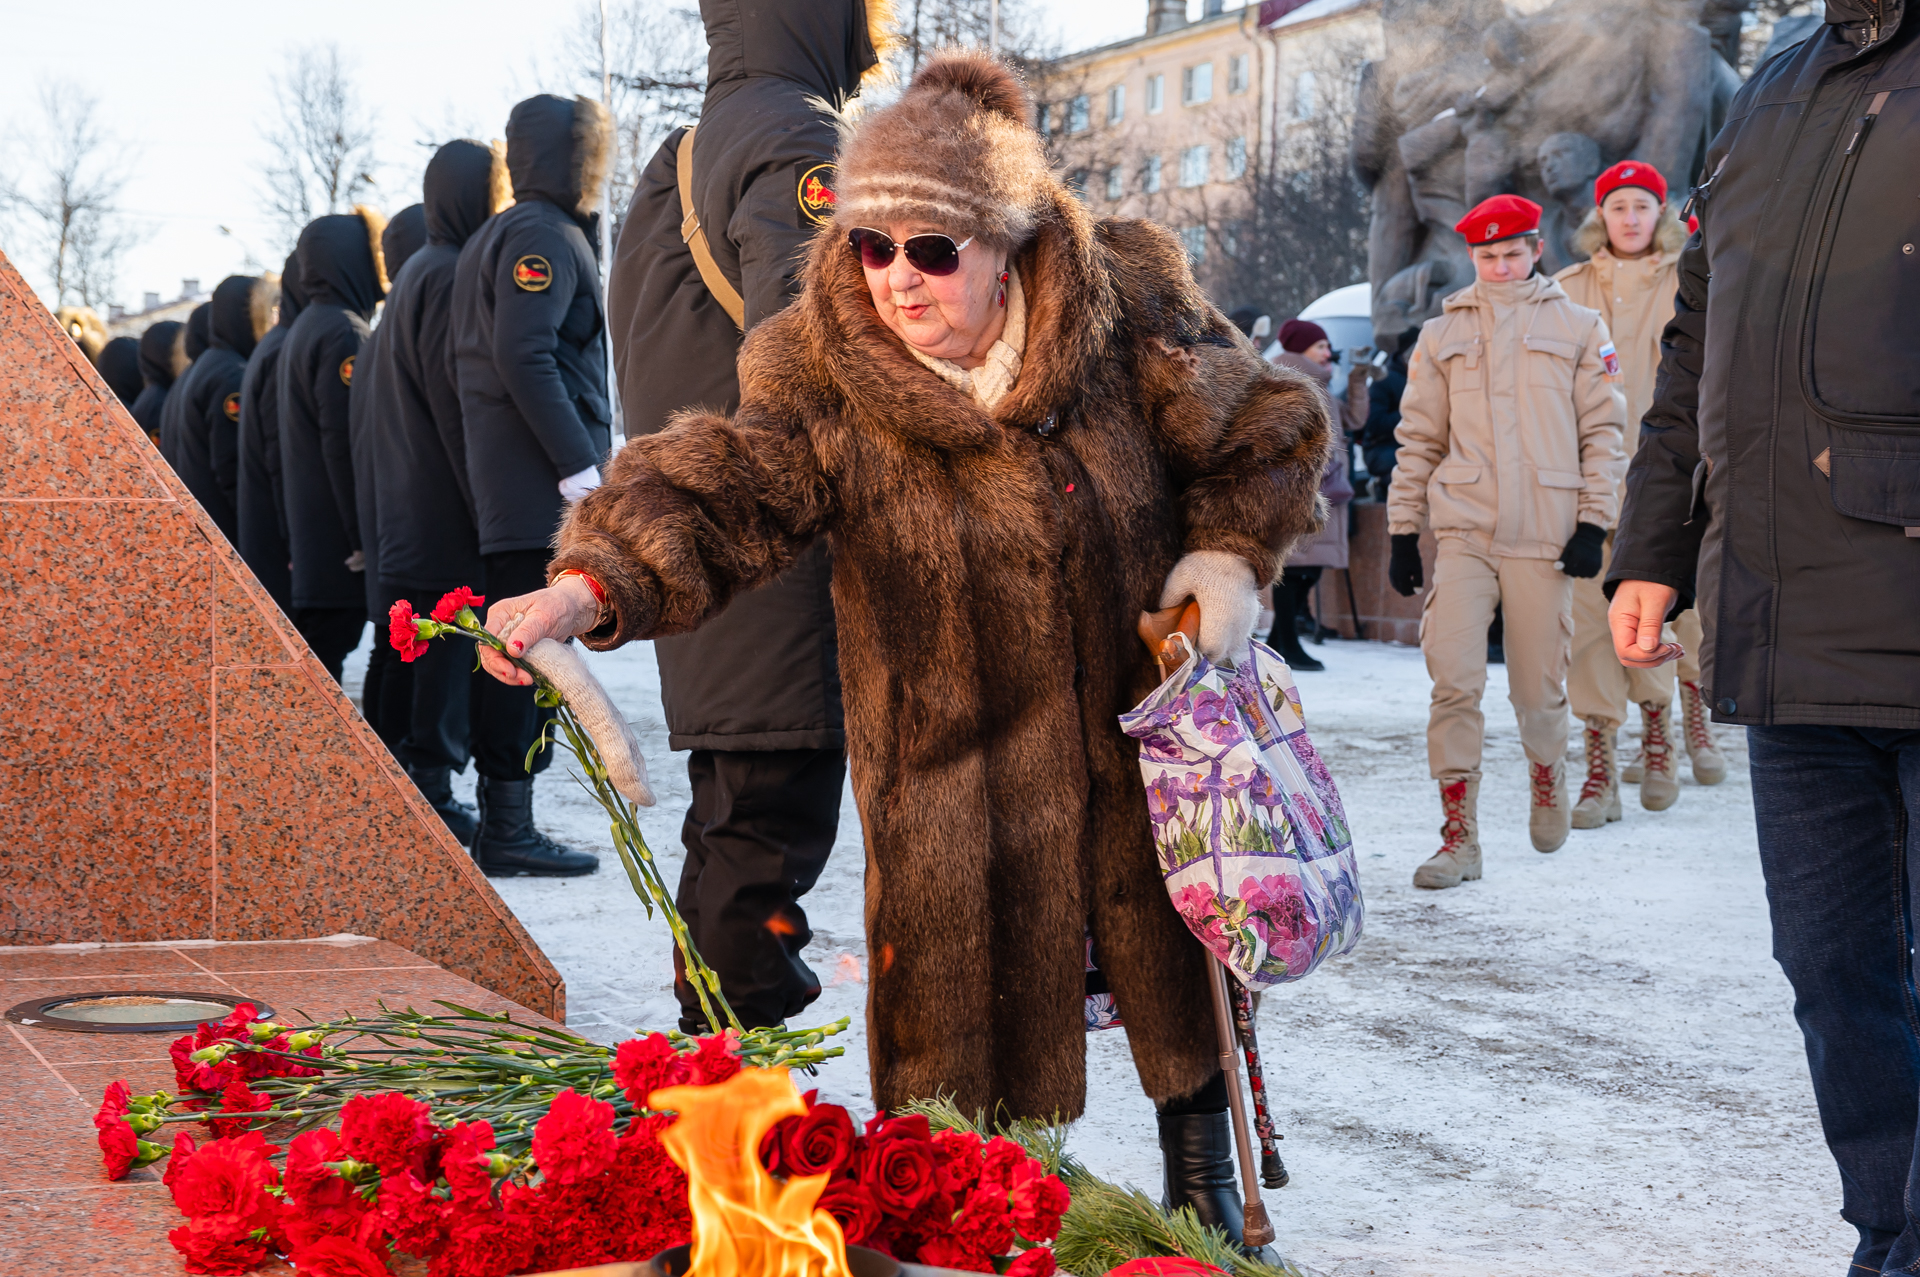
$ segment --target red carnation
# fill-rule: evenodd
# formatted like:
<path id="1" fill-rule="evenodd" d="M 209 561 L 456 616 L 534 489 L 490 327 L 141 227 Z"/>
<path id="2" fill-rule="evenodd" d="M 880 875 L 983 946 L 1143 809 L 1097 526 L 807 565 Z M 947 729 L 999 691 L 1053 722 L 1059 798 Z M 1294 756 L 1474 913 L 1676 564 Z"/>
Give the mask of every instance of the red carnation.
<path id="1" fill-rule="evenodd" d="M 737 1053 L 738 1042 L 735 1032 L 730 1029 L 722 1033 L 696 1039 L 696 1048 L 689 1063 L 689 1083 L 696 1085 L 712 1085 L 726 1080 L 740 1072 L 742 1065 Z"/>
<path id="2" fill-rule="evenodd" d="M 617 1141 L 612 1129 L 615 1113 L 613 1106 L 570 1089 L 557 1093 L 547 1113 L 536 1125 L 532 1143 L 532 1154 L 545 1180 L 562 1185 L 573 1184 L 599 1174 L 613 1163 Z"/>
<path id="3" fill-rule="evenodd" d="M 196 1144 L 191 1135 L 183 1131 L 176 1134 L 174 1145 L 162 1178 L 163 1185 L 171 1189 L 177 1178 L 183 1173 L 188 1161 L 195 1152 Z"/>
<path id="4" fill-rule="evenodd" d="M 1024 1252 L 1014 1259 L 1006 1270 L 1006 1277 L 1052 1277 L 1058 1267 L 1053 1251 L 1046 1247 L 1035 1247 Z"/>
<path id="5" fill-rule="evenodd" d="M 431 613 L 432 619 L 443 624 L 453 624 L 458 612 L 463 608 L 477 609 L 485 603 L 485 597 L 473 594 L 469 587 L 461 586 L 441 598 Z"/>
<path id="6" fill-rule="evenodd" d="M 444 1247 L 455 1209 L 452 1203 L 434 1195 L 432 1187 L 409 1173 L 382 1177 L 378 1205 L 379 1227 L 388 1234 L 396 1247 L 415 1256 L 431 1257 Z"/>
<path id="7" fill-rule="evenodd" d="M 344 1161 L 347 1156 L 336 1133 L 329 1128 L 320 1128 L 297 1135 L 289 1145 L 282 1184 L 289 1198 L 304 1210 L 329 1210 L 347 1206 L 354 1195 L 355 1187 L 326 1163 Z"/>
<path id="8" fill-rule="evenodd" d="M 788 1175 L 805 1176 L 836 1173 L 847 1167 L 853 1158 L 856 1142 L 855 1127 L 845 1107 L 831 1104 L 820 1104 L 812 1107 L 806 1115 L 784 1126 L 780 1161 Z"/>
<path id="9" fill-rule="evenodd" d="M 229 1213 L 190 1219 L 187 1224 L 168 1232 L 168 1240 L 182 1254 L 187 1272 L 227 1277 L 244 1277 L 268 1259 L 271 1254 L 267 1240 L 257 1235 L 261 1230 L 250 1220 Z"/>
<path id="10" fill-rule="evenodd" d="M 499 1274 L 521 1271 L 536 1244 L 530 1230 L 497 1211 L 457 1215 L 446 1250 L 434 1259 L 431 1270 L 432 1277 L 495 1277 Z"/>
<path id="11" fill-rule="evenodd" d="M 104 1121 L 97 1118 L 98 1140 L 108 1179 L 119 1180 L 126 1176 L 140 1156 L 139 1141 L 131 1126 L 124 1118 L 116 1116 Z"/>
<path id="12" fill-rule="evenodd" d="M 987 1143 L 983 1152 L 983 1165 L 980 1177 L 982 1183 L 990 1183 L 1008 1191 L 1012 1188 L 1018 1172 L 1026 1166 L 1030 1159 L 1025 1149 L 1015 1142 L 1002 1137 L 995 1137 Z"/>
<path id="13" fill-rule="evenodd" d="M 883 1217 L 879 1206 L 868 1189 L 854 1180 L 841 1179 L 832 1182 L 816 1203 L 816 1209 L 826 1211 L 839 1223 L 848 1244 L 862 1244 L 879 1228 Z"/>
<path id="14" fill-rule="evenodd" d="M 428 650 L 429 644 L 420 638 L 411 603 L 403 598 L 393 605 L 389 613 L 389 640 L 391 645 L 400 655 L 403 662 L 412 662 Z"/>
<path id="15" fill-rule="evenodd" d="M 938 1182 L 927 1118 L 920 1116 L 889 1119 L 870 1131 L 861 1177 L 886 1215 L 905 1219 L 937 1192 Z"/>
<path id="16" fill-rule="evenodd" d="M 973 1272 L 992 1273 L 996 1271 L 991 1257 L 970 1247 L 956 1237 L 943 1236 L 930 1239 L 921 1245 L 914 1262 L 930 1267 Z"/>
<path id="17" fill-rule="evenodd" d="M 248 1113 L 264 1111 L 274 1106 L 272 1096 L 253 1092 L 244 1081 L 235 1080 L 224 1089 L 221 1096 L 221 1113 Z M 217 1137 L 226 1137 L 239 1134 L 248 1128 L 252 1120 L 248 1118 L 209 1118 L 208 1122 Z"/>
<path id="18" fill-rule="evenodd" d="M 428 1105 L 411 1099 L 396 1090 L 369 1095 L 355 1095 L 341 1109 L 340 1139 L 344 1148 L 353 1159 L 372 1163 L 385 1173 L 424 1168 L 425 1155 L 435 1135 Z"/>
<path id="19" fill-rule="evenodd" d="M 1216 1266 L 1182 1256 L 1144 1257 L 1128 1261 L 1109 1271 L 1108 1277 L 1227 1277 L 1225 1271 Z"/>
<path id="20" fill-rule="evenodd" d="M 1019 1179 L 1008 1196 L 1013 1220 L 1021 1236 L 1030 1242 L 1050 1241 L 1057 1235 L 1062 1217 L 1070 1204 L 1070 1195 L 1064 1184 L 1055 1176 L 1035 1173 Z"/>
<path id="21" fill-rule="evenodd" d="M 388 1265 L 375 1252 L 359 1242 L 343 1236 L 327 1236 L 295 1251 L 291 1256 L 291 1261 L 302 1277 L 388 1277 Z"/>
<path id="22" fill-rule="evenodd" d="M 984 1165 L 982 1151 L 984 1144 L 982 1137 L 972 1131 L 944 1130 L 933 1135 L 936 1160 L 941 1176 L 941 1189 L 956 1196 L 965 1196 L 980 1178 Z"/>
<path id="23" fill-rule="evenodd" d="M 613 1077 L 636 1107 L 644 1107 L 653 1091 L 686 1082 L 687 1074 L 685 1059 L 664 1034 L 656 1033 L 642 1038 L 625 1040 L 619 1044 L 612 1066 Z"/>
<path id="24" fill-rule="evenodd" d="M 952 1235 L 969 1249 L 990 1256 L 1002 1255 L 1013 1248 L 1014 1230 L 1005 1194 L 992 1186 L 983 1185 L 967 1198 L 953 1220 Z"/>
<path id="25" fill-rule="evenodd" d="M 249 1228 L 269 1226 L 274 1221 L 274 1199 L 265 1192 L 268 1186 L 278 1184 L 278 1175 L 267 1158 L 280 1150 L 257 1132 L 248 1132 L 238 1137 L 217 1140 L 196 1151 L 175 1177 L 171 1189 L 176 1206 L 191 1219 L 224 1214 L 247 1223 Z"/>
<path id="26" fill-rule="evenodd" d="M 494 1181 L 491 1174 L 489 1153 L 495 1142 L 490 1124 L 485 1121 L 459 1123 L 453 1128 L 441 1149 L 441 1169 L 452 1191 L 454 1201 L 464 1206 L 491 1201 Z"/>

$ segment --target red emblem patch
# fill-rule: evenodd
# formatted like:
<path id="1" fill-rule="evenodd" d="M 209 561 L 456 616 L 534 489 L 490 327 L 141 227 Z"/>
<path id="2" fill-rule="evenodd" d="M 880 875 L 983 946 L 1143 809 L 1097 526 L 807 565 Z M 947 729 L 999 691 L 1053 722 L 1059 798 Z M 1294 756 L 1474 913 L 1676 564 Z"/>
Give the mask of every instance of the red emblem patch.
<path id="1" fill-rule="evenodd" d="M 223 410 L 227 418 L 231 421 L 237 421 L 240 414 L 240 405 L 241 397 L 239 392 L 233 392 L 224 397 Z"/>
<path id="2" fill-rule="evenodd" d="M 806 170 L 800 178 L 797 195 L 799 207 L 802 215 L 815 224 L 824 224 L 832 219 L 837 201 L 832 185 L 836 167 L 831 163 L 820 163 Z"/>
<path id="3" fill-rule="evenodd" d="M 339 375 L 344 385 L 351 386 L 355 360 L 355 356 L 349 356 L 340 364 Z"/>
<path id="4" fill-rule="evenodd" d="M 515 285 L 525 291 L 537 292 L 546 290 L 552 282 L 551 266 L 547 259 L 538 255 L 526 255 L 517 260 L 513 268 L 513 277 Z"/>

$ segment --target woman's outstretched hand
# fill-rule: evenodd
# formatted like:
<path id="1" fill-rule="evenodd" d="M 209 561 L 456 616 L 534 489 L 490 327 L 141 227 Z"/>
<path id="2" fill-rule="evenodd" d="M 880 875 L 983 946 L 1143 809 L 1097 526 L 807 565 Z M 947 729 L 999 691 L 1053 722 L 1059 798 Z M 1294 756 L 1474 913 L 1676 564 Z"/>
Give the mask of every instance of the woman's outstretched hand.
<path id="1" fill-rule="evenodd" d="M 504 639 L 511 655 L 520 656 L 544 637 L 562 641 L 593 628 L 599 613 L 599 605 L 591 589 L 578 576 L 569 576 L 542 590 L 494 602 L 488 609 L 484 624 L 490 632 Z M 479 645 L 481 666 L 499 681 L 512 685 L 531 686 L 534 678 L 489 645 Z"/>

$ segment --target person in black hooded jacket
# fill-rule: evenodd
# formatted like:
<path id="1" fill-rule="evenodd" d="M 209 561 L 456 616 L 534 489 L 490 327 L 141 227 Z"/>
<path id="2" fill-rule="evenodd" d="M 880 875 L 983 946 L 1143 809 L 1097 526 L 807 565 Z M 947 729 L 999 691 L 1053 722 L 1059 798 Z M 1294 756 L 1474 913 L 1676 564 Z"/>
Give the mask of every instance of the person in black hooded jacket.
<path id="1" fill-rule="evenodd" d="M 611 448 L 603 314 L 598 281 L 598 199 L 611 154 L 611 124 L 604 106 L 590 99 L 539 95 L 514 106 L 506 128 L 507 158 L 516 204 L 488 220 L 463 246 L 455 271 L 451 340 L 465 432 L 465 452 L 488 597 L 512 597 L 539 589 L 564 504 L 599 486 L 599 465 Z M 554 843 L 533 826 L 527 752 L 552 712 L 535 706 L 532 690 L 481 679 L 475 701 L 474 743 L 482 824 L 472 850 L 486 873 L 568 875 L 593 872 L 598 858 Z M 531 770 L 544 770 L 553 751 L 542 750 Z"/>
<path id="2" fill-rule="evenodd" d="M 138 339 L 123 336 L 111 339 L 103 349 L 97 364 L 97 369 L 109 387 L 125 406 L 131 407 L 141 392 L 143 384 Z"/>
<path id="3" fill-rule="evenodd" d="M 337 681 L 346 656 L 357 646 L 367 618 L 348 419 L 353 370 L 387 283 L 379 240 L 386 222 L 373 210 L 361 208 L 352 213 L 321 216 L 303 230 L 297 248 L 307 303 L 284 341 L 278 370 L 279 432 L 292 564 L 292 622 Z"/>
<path id="4" fill-rule="evenodd" d="M 279 291 L 277 281 L 261 277 L 233 275 L 220 282 L 210 303 L 210 341 L 207 351 L 197 359 L 175 393 L 180 399 L 174 465 L 182 480 L 232 544 L 237 542 L 238 431 L 242 384 L 248 358 L 272 324 Z"/>
<path id="5" fill-rule="evenodd" d="M 179 337 L 174 360 L 176 371 L 174 386 L 170 391 L 161 414 L 160 447 L 163 458 L 178 471 L 179 442 L 185 408 L 185 396 L 179 392 L 194 365 L 209 347 L 211 336 L 212 302 L 199 304 L 190 314 Z"/>
<path id="6" fill-rule="evenodd" d="M 428 615 L 442 595 L 462 585 L 478 590 L 484 583 L 468 479 L 459 396 L 448 354 L 454 279 L 462 245 L 511 195 L 503 156 L 478 141 L 460 140 L 442 145 L 428 164 L 423 178 L 427 244 L 395 273 L 373 350 L 365 359 L 378 387 L 373 472 L 378 531 L 377 564 L 381 590 L 375 621 L 404 598 L 418 615 Z M 442 642 L 414 661 L 388 668 L 381 700 L 385 731 L 399 735 L 397 754 L 425 796 L 462 844 L 470 845 L 477 830 L 476 809 L 453 798 L 450 777 L 469 762 L 469 705 L 474 684 L 471 653 Z"/>
<path id="7" fill-rule="evenodd" d="M 776 582 L 740 596 L 696 633 L 655 640 L 671 748 L 688 750 L 692 799 L 682 832 L 687 851 L 676 899 L 702 954 L 718 971 L 728 1000 L 749 1026 L 778 1024 L 819 997 L 819 980 L 800 955 L 812 936 L 798 899 L 818 880 L 836 836 L 845 771 L 843 726 L 828 549 L 823 540 Z M 807 242 L 832 215 L 831 190 L 837 135 L 833 119 L 813 102 L 845 102 L 880 59 L 863 0 L 771 6 L 760 0 L 703 0 L 709 81 L 694 142 L 693 205 L 720 273 L 743 300 L 745 328 L 784 308 L 796 294 Z M 688 129 L 671 133 L 644 170 L 621 230 L 609 279 L 609 319 L 628 437 L 657 432 L 676 411 L 698 404 L 732 413 L 740 400 L 735 364 L 744 334 L 704 284 L 683 236 L 676 161 Z M 692 1032 L 703 1022 L 695 994 L 681 981 L 682 1027 Z"/>
<path id="8" fill-rule="evenodd" d="M 373 330 L 362 348 L 349 398 L 349 439 L 353 465 L 357 523 L 363 555 L 362 581 L 368 615 L 377 625 L 381 616 L 378 586 L 378 551 L 375 518 L 375 408 L 373 383 L 377 378 L 377 352 L 384 340 L 385 320 Z M 400 700 L 388 705 L 388 680 L 403 667 L 397 652 L 387 642 L 376 641 L 372 646 L 362 692 L 362 713 L 380 738 L 396 756 L 405 718 L 392 722 Z M 382 254 L 390 279 L 398 274 L 408 258 L 426 243 L 424 206 L 416 203 L 393 215 L 381 234 Z"/>
<path id="9" fill-rule="evenodd" d="M 165 402 L 181 368 L 176 365 L 176 353 L 180 347 L 185 326 L 178 321 L 161 321 L 150 326 L 139 338 L 140 372 L 144 385 L 131 406 L 132 416 L 155 446 L 159 447 Z"/>
<path id="10" fill-rule="evenodd" d="M 277 324 L 262 337 L 248 361 L 241 388 L 238 481 L 236 499 L 237 549 L 282 611 L 291 614 L 291 576 L 278 428 L 278 365 L 283 344 L 305 301 L 297 253 L 288 255 L 283 269 Z"/>

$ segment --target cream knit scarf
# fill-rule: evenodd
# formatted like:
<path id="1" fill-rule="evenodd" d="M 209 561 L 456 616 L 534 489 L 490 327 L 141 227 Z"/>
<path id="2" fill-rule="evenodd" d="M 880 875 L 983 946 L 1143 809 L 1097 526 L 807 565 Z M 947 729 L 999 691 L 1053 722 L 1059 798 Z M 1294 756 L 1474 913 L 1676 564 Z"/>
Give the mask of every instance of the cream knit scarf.
<path id="1" fill-rule="evenodd" d="M 1025 340 L 1025 315 L 1024 296 L 1018 273 L 1010 270 L 1007 288 L 1007 310 L 1003 332 L 990 349 L 983 364 L 972 370 L 963 369 L 956 363 L 925 354 L 908 344 L 908 348 L 915 358 L 961 392 L 971 397 L 984 411 L 991 413 L 1014 387 L 1021 369 Z"/>

